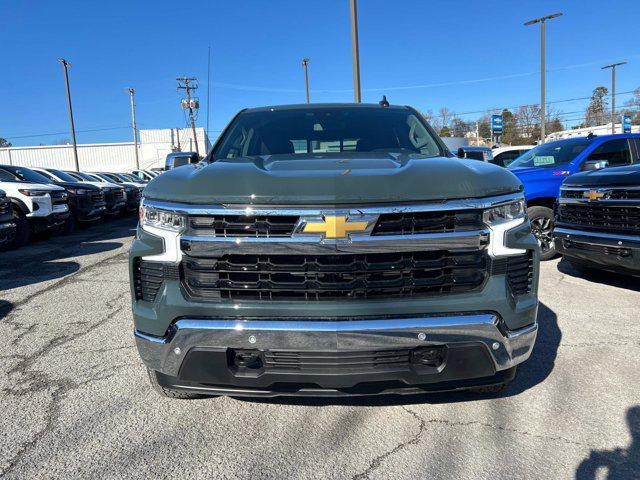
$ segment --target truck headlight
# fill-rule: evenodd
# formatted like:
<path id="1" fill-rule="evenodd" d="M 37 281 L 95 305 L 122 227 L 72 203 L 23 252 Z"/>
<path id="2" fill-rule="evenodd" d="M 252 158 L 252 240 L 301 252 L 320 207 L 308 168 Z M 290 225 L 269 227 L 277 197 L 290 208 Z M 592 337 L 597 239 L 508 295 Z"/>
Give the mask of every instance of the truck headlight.
<path id="1" fill-rule="evenodd" d="M 148 226 L 175 232 L 182 232 L 186 227 L 187 222 L 185 215 L 173 211 L 160 209 L 142 204 L 140 207 L 140 223 L 143 227 Z"/>
<path id="2" fill-rule="evenodd" d="M 490 230 L 490 236 L 489 253 L 494 257 L 519 254 L 525 253 L 525 250 L 507 247 L 505 244 L 506 234 L 507 231 L 518 226 L 527 220 L 525 199 L 519 199 L 514 201 L 484 210 L 483 215 L 483 220 Z"/>
<path id="3" fill-rule="evenodd" d="M 33 189 L 19 189 L 18 191 L 24 195 L 27 196 L 37 197 L 49 195 L 49 191 Z"/>
<path id="4" fill-rule="evenodd" d="M 488 225 L 491 226 L 499 225 L 512 222 L 515 220 L 526 219 L 526 203 L 524 199 L 518 200 L 494 207 L 488 209 L 483 212 L 483 222 Z"/>

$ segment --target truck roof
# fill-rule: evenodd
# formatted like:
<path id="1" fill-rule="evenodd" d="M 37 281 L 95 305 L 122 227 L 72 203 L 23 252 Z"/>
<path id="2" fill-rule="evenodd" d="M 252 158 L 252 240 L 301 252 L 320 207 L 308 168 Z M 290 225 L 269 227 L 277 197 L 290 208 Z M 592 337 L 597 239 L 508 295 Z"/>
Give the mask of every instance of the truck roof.
<path id="1" fill-rule="evenodd" d="M 391 105 L 387 107 L 383 107 L 377 103 L 309 103 L 311 104 L 304 103 L 302 104 L 276 105 L 251 108 L 244 109 L 243 112 L 279 111 L 292 110 L 300 110 L 318 108 L 378 108 L 401 109 L 405 109 L 409 107 L 398 105 Z"/>

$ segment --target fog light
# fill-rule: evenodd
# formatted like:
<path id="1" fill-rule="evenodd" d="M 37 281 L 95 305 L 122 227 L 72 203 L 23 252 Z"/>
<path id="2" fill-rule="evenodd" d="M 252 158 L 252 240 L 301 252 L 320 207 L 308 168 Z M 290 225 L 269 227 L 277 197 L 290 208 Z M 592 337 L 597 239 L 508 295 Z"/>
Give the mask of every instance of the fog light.
<path id="1" fill-rule="evenodd" d="M 238 368 L 257 369 L 262 368 L 264 364 L 262 354 L 259 350 L 233 350 L 233 365 Z"/>
<path id="2" fill-rule="evenodd" d="M 430 347 L 422 347 L 414 349 L 411 353 L 411 363 L 434 367 L 439 367 L 444 361 L 446 350 L 446 346 L 432 346 Z"/>

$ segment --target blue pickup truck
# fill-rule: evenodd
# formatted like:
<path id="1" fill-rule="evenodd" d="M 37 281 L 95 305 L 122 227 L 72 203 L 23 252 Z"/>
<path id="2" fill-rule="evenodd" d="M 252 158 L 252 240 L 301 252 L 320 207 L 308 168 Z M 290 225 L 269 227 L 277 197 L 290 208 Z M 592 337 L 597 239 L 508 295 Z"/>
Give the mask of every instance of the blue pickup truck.
<path id="1" fill-rule="evenodd" d="M 541 246 L 541 260 L 548 260 L 557 255 L 552 236 L 554 216 L 553 209 L 562 183 L 568 176 L 581 171 L 640 163 L 640 134 L 619 134 L 614 135 L 579 137 L 555 141 L 540 145 L 522 155 L 506 167 L 521 180 L 525 188 L 525 196 L 528 207 L 527 211 L 534 232 Z"/>

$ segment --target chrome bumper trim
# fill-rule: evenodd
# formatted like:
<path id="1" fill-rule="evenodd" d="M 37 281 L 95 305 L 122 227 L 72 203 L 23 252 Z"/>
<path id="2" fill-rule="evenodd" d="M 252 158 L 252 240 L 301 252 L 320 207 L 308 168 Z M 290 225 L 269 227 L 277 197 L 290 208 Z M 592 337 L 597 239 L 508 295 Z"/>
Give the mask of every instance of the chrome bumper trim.
<path id="1" fill-rule="evenodd" d="M 393 236 L 364 236 L 356 235 L 347 240 L 335 239 L 323 239 L 319 237 L 266 238 L 212 237 L 208 236 L 180 235 L 182 251 L 187 249 L 195 254 L 217 256 L 229 253 L 237 253 L 240 247 L 243 254 L 277 253 L 292 254 L 309 254 L 342 252 L 349 253 L 392 252 L 401 252 L 421 250 L 464 249 L 480 249 L 489 244 L 489 229 L 484 229 L 475 231 Z"/>
<path id="2" fill-rule="evenodd" d="M 460 315 L 390 319 L 329 321 L 263 320 L 182 319 L 176 322 L 171 332 L 165 337 L 154 337 L 135 330 L 136 343 L 142 359 L 149 368 L 173 376 L 177 376 L 184 356 L 191 348 L 198 347 L 290 350 L 303 351 L 347 351 L 383 348 L 413 348 L 422 346 L 461 343 L 480 343 L 485 345 L 494 362 L 496 370 L 504 370 L 525 361 L 530 355 L 537 335 L 537 323 L 515 331 L 506 331 L 497 315 L 489 314 Z M 418 334 L 424 334 L 424 341 L 418 338 Z"/>
<path id="3" fill-rule="evenodd" d="M 387 213 L 397 213 L 431 211 L 474 209 L 485 209 L 515 200 L 524 198 L 522 192 L 481 198 L 445 200 L 437 200 L 414 204 L 397 204 L 389 205 L 353 207 L 347 206 L 343 207 L 330 205 L 309 207 L 285 206 L 281 207 L 275 206 L 205 205 L 177 203 L 144 198 L 144 204 L 156 208 L 169 210 L 189 215 L 250 215 L 317 216 L 333 211 L 348 215 L 373 215 Z"/>
<path id="4" fill-rule="evenodd" d="M 604 232 L 595 232 L 579 230 L 561 227 L 554 227 L 553 235 L 565 239 L 579 241 L 587 241 L 593 244 L 598 244 L 604 246 L 612 246 L 614 242 L 628 242 L 637 243 L 640 248 L 640 236 L 628 235 L 611 234 Z"/>

